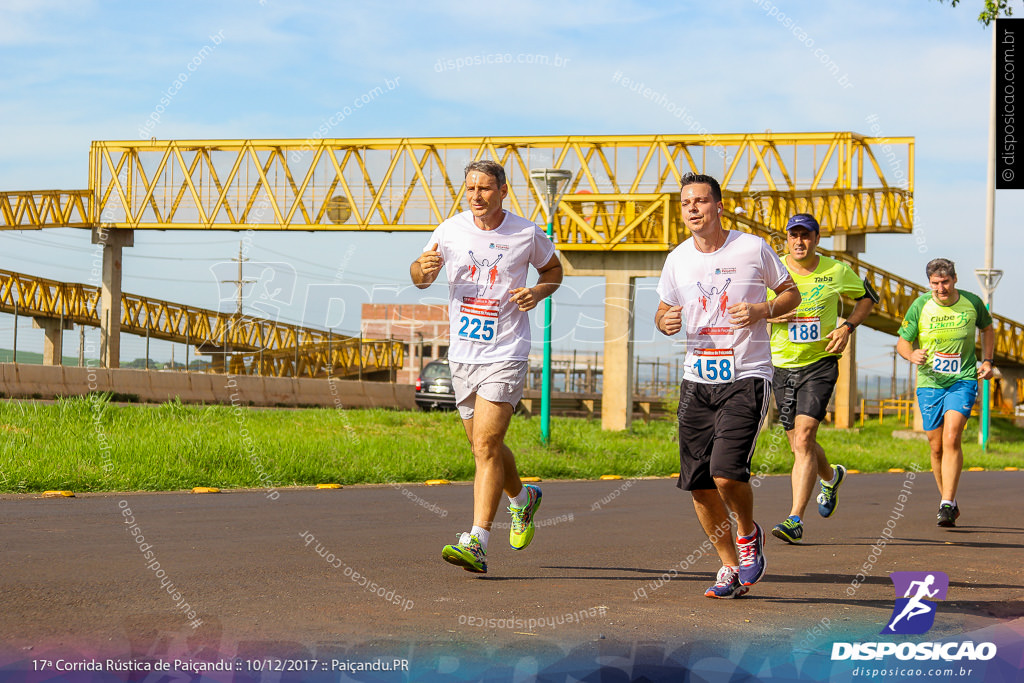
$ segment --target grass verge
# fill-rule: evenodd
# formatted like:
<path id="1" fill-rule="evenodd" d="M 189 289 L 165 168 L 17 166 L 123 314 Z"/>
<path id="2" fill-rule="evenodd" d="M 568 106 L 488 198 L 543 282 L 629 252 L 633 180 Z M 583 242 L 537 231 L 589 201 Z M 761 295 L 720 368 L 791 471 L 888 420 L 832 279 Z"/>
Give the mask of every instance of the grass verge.
<path id="1" fill-rule="evenodd" d="M 105 395 L 60 400 L 54 404 L 0 401 L 0 492 L 35 492 L 52 489 L 83 491 L 178 490 L 207 485 L 224 488 L 423 481 L 430 478 L 472 480 L 474 464 L 457 414 L 366 410 L 264 410 L 226 406 L 189 406 L 176 402 L 159 405 L 113 405 Z M 547 449 L 539 443 L 539 422 L 515 416 L 506 441 L 516 454 L 521 474 L 546 478 L 595 478 L 608 473 L 625 477 L 665 476 L 678 471 L 677 429 L 673 422 L 636 423 L 626 432 L 603 432 L 597 420 L 553 418 L 552 443 Z M 847 432 L 822 427 L 818 437 L 832 460 L 862 471 L 883 471 L 894 467 L 930 469 L 927 442 L 895 439 L 891 433 L 902 426 L 892 420 Z M 1007 421 L 995 420 L 989 451 L 983 453 L 977 443 L 977 422 L 970 421 L 964 439 L 965 467 L 980 466 L 990 469 L 1024 465 L 1024 432 Z M 778 426 L 761 434 L 753 470 L 768 474 L 788 472 L 793 461 L 783 431 Z"/>

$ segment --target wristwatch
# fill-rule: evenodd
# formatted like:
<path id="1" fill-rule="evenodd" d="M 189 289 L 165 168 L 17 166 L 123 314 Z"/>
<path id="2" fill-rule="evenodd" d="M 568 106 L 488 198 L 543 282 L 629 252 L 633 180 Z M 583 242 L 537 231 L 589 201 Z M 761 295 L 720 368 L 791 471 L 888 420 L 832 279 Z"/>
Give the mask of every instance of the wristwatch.
<path id="1" fill-rule="evenodd" d="M 848 321 L 844 321 L 841 325 L 848 327 L 851 333 L 855 330 L 856 326 Z"/>
<path id="2" fill-rule="evenodd" d="M 994 359 L 990 358 L 987 358 L 982 361 L 984 363 L 989 363 L 990 365 L 994 365 Z"/>

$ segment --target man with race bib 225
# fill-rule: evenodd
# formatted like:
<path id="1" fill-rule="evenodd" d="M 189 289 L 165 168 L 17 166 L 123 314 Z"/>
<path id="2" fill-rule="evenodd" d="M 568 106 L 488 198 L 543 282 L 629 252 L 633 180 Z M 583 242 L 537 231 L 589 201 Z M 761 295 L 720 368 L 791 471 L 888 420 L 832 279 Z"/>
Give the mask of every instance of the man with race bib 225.
<path id="1" fill-rule="evenodd" d="M 531 340 L 528 312 L 558 288 L 564 274 L 552 242 L 535 223 L 504 210 L 502 205 L 508 191 L 504 169 L 496 162 L 485 160 L 470 163 L 465 170 L 465 194 L 470 209 L 445 221 L 434 230 L 422 255 L 410 265 L 411 281 L 422 290 L 435 281 L 442 267 L 446 268 L 449 290 L 450 343 L 448 355 L 457 404 L 475 459 L 473 528 L 460 535 L 457 543 L 443 547 L 442 558 L 473 573 L 487 572 L 486 555 L 490 531 L 503 492 L 508 496 L 512 518 L 510 546 L 522 550 L 532 541 L 535 532 L 534 517 L 541 502 L 541 489 L 533 484 L 522 485 L 513 454 L 503 441 L 514 410 L 521 397 L 529 367 Z M 539 273 L 538 282 L 532 287 L 526 287 L 531 264 Z"/>

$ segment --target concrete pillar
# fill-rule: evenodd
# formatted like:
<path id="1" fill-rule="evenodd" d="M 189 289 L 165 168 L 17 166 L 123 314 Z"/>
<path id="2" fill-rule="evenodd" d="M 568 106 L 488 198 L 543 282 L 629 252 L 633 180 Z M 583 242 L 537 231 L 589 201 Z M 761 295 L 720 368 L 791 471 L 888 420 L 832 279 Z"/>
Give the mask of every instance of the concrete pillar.
<path id="1" fill-rule="evenodd" d="M 634 301 L 635 278 L 621 270 L 608 270 L 605 277 L 604 384 L 602 395 L 602 430 L 624 430 L 629 428 L 632 419 L 634 386 L 635 386 L 633 355 Z"/>
<path id="2" fill-rule="evenodd" d="M 606 280 L 602 405 L 602 428 L 606 430 L 625 430 L 631 423 L 634 388 L 633 358 L 635 278 L 660 275 L 667 253 L 663 252 L 588 252 L 564 251 L 560 253 L 565 274 L 571 276 L 603 276 Z M 653 320 L 641 322 L 653 327 Z"/>
<path id="3" fill-rule="evenodd" d="M 62 326 L 61 319 L 36 317 L 33 321 L 33 328 L 38 329 L 43 329 L 45 336 L 43 358 L 43 365 L 62 365 L 62 331 L 73 329 L 73 323 L 66 320 Z"/>
<path id="4" fill-rule="evenodd" d="M 834 403 L 835 409 L 834 426 L 839 429 L 849 429 L 855 425 L 855 412 L 857 404 L 856 338 L 856 332 L 851 337 L 847 347 L 839 361 L 839 373 L 834 394 Z M 833 251 L 845 252 L 855 257 L 866 250 L 866 234 L 833 234 Z M 836 324 L 841 324 L 844 319 L 839 317 Z"/>
<path id="5" fill-rule="evenodd" d="M 100 360 L 104 368 L 118 368 L 120 352 L 121 310 L 122 248 L 133 246 L 134 230 L 117 230 L 109 228 L 94 228 L 92 234 L 92 243 L 103 245 L 102 266 L 102 281 L 99 313 L 101 333 Z"/>
<path id="6" fill-rule="evenodd" d="M 856 332 L 850 336 L 848 345 L 839 360 L 838 367 L 839 373 L 834 395 L 835 414 L 834 419 L 834 427 L 840 429 L 849 429 L 855 425 L 855 412 L 857 403 Z"/>

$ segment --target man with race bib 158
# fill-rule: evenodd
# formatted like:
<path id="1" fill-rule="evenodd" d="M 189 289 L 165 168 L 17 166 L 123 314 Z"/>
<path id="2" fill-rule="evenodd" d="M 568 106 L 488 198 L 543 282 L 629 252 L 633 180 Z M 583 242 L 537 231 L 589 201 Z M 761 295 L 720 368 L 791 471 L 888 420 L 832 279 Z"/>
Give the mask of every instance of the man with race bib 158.
<path id="1" fill-rule="evenodd" d="M 503 491 L 508 496 L 512 518 L 509 544 L 518 551 L 531 543 L 535 532 L 534 517 L 541 502 L 541 489 L 535 485 L 522 485 L 513 454 L 503 441 L 514 410 L 521 397 L 529 367 L 531 340 L 528 312 L 558 288 L 564 274 L 552 242 L 535 223 L 504 210 L 501 204 L 509 191 L 503 167 L 493 160 L 471 162 L 465 170 L 465 193 L 470 209 L 443 222 L 433 231 L 422 255 L 409 266 L 413 283 L 422 290 L 435 281 L 442 267 L 446 268 L 449 290 L 450 344 L 448 354 L 458 409 L 475 458 L 473 529 L 460 535 L 457 543 L 443 547 L 442 558 L 473 573 L 487 572 L 486 555 L 490 531 Z M 539 273 L 538 282 L 532 287 L 526 287 L 531 264 Z"/>
<path id="2" fill-rule="evenodd" d="M 803 536 L 803 517 L 817 477 L 821 479 L 821 491 L 817 499 L 819 515 L 826 518 L 832 516 L 838 506 L 838 492 L 847 472 L 842 465 L 831 466 L 822 447 L 816 440 L 819 425 L 824 418 L 838 378 L 838 359 L 846 347 L 855 328 L 868 317 L 878 297 L 867 281 L 860 279 L 849 266 L 815 252 L 820 239 L 820 227 L 813 215 L 802 213 L 791 217 L 786 225 L 788 253 L 783 261 L 800 291 L 802 299 L 798 308 L 787 315 L 770 319 L 772 356 L 774 368 L 773 389 L 782 424 L 794 456 L 792 474 L 792 505 L 789 517 L 772 529 L 773 535 L 791 544 L 799 543 Z M 841 325 L 837 325 L 842 294 L 857 300 L 853 310 Z"/>
<path id="3" fill-rule="evenodd" d="M 770 246 L 758 236 L 723 228 L 720 215 L 723 210 L 721 187 L 714 177 L 689 173 L 682 177 L 680 199 L 683 218 L 692 236 L 668 254 L 657 289 L 660 299 L 655 319 L 656 328 L 668 337 L 685 330 L 686 353 L 678 410 L 680 473 L 677 487 L 691 492 L 697 517 L 723 562 L 715 584 L 705 590 L 705 597 L 734 598 L 744 594 L 765 575 L 764 533 L 753 517 L 753 491 L 750 483 L 751 463 L 759 430 L 768 409 L 772 369 L 766 318 L 787 314 L 800 302 L 800 295 L 788 272 Z M 730 512 L 735 515 L 737 537 L 734 545 Z M 777 299 L 767 302 L 767 289 L 775 291 Z"/>
<path id="4" fill-rule="evenodd" d="M 989 379 L 993 376 L 995 339 L 991 316 L 980 298 L 970 292 L 958 290 L 954 262 L 938 257 L 925 266 L 931 294 L 922 294 L 910 306 L 899 329 L 897 352 L 905 359 L 918 366 L 916 394 L 930 448 L 932 468 L 941 498 L 937 518 L 937 526 L 954 527 L 960 514 L 956 495 L 963 464 L 962 435 L 976 399 L 979 379 Z M 982 363 L 979 372 L 975 351 L 976 328 L 981 330 Z"/>

